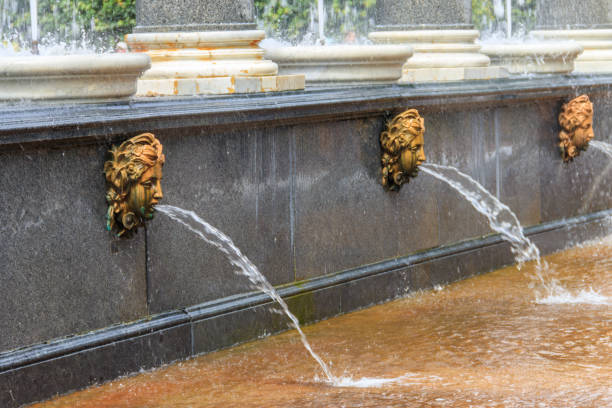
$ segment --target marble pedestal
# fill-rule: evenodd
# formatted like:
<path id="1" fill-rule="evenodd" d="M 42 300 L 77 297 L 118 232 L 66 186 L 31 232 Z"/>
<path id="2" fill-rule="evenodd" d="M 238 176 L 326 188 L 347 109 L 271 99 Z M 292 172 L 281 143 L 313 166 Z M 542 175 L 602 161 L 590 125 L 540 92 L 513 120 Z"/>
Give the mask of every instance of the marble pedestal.
<path id="1" fill-rule="evenodd" d="M 301 73 L 305 74 L 307 83 L 320 85 L 325 84 L 346 83 L 374 83 L 395 82 L 401 77 L 403 64 L 413 53 L 412 47 L 404 45 L 334 45 L 332 46 L 314 46 L 276 47 L 267 49 L 265 55 L 277 63 L 281 74 L 293 75 Z"/>
<path id="2" fill-rule="evenodd" d="M 376 43 L 405 44 L 412 46 L 414 50 L 414 55 L 408 59 L 403 68 L 402 76 L 398 82 L 403 83 L 468 80 L 489 79 L 506 77 L 507 73 L 504 69 L 490 65 L 490 59 L 480 52 L 480 45 L 474 43 L 480 34 L 477 30 L 414 30 L 410 31 L 383 31 L 370 33 L 369 38 Z"/>
<path id="3" fill-rule="evenodd" d="M 134 33 L 126 36 L 126 41 L 132 51 L 146 53 L 151 57 L 152 67 L 139 79 L 137 96 L 157 96 L 242 93 L 296 90 L 304 88 L 305 81 L 303 75 L 278 75 L 277 63 L 264 59 L 264 50 L 259 47 L 259 42 L 265 38 L 265 32 L 258 30 L 238 31 L 177 32 L 169 33 Z"/>
<path id="4" fill-rule="evenodd" d="M 574 69 L 574 61 L 583 49 L 578 43 L 565 41 L 567 42 L 543 42 L 507 43 L 489 44 L 483 45 L 481 52 L 487 55 L 491 58 L 492 63 L 503 67 L 513 74 L 527 74 L 531 73 L 544 74 L 566 74 L 571 73 Z"/>
<path id="5" fill-rule="evenodd" d="M 25 57 L 7 57 L 0 59 L 0 100 L 34 100 L 84 102 L 97 102 L 127 99 L 136 92 L 136 81 L 143 72 L 150 67 L 150 60 L 146 55 L 130 54 L 108 54 L 102 55 L 29 56 Z"/>
<path id="6" fill-rule="evenodd" d="M 584 73 L 601 73 L 612 72 L 612 29 L 577 29 L 575 30 L 538 30 L 530 32 L 534 37 L 549 40 L 573 40 L 584 48 L 584 52 L 575 59 L 575 72 Z"/>

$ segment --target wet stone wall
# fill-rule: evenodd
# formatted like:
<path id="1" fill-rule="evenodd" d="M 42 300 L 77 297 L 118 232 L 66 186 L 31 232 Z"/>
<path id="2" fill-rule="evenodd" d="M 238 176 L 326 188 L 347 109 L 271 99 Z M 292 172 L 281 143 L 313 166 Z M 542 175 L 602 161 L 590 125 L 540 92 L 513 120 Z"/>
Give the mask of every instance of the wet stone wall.
<path id="1" fill-rule="evenodd" d="M 192 210 L 228 235 L 274 285 L 289 284 L 491 234 L 485 219 L 448 187 L 424 173 L 396 193 L 384 192 L 380 183 L 380 150 L 378 139 L 388 115 L 416 106 L 426 121 L 426 153 L 429 162 L 454 166 L 475 178 L 516 212 L 523 225 L 532 226 L 612 208 L 612 199 L 605 189 L 612 175 L 612 167 L 601 153 L 590 149 L 571 164 L 562 163 L 556 147 L 560 103 L 580 90 L 561 88 L 520 96 L 510 81 L 507 86 L 482 86 L 482 96 L 462 92 L 444 96 L 427 89 L 417 98 L 413 88 L 383 87 L 355 91 L 355 97 L 335 91 L 313 93 L 319 102 L 307 109 L 297 96 L 283 95 L 237 100 L 237 111 L 215 111 L 205 99 L 164 103 L 165 116 L 151 117 L 152 102 L 136 102 L 129 108 L 134 116 L 117 121 L 107 133 L 92 120 L 87 126 L 75 123 L 62 129 L 44 128 L 3 145 L 0 151 L 0 298 L 0 351 L 94 330 L 251 291 L 244 277 L 237 276 L 222 254 L 161 213 L 131 240 L 116 239 L 104 229 L 105 204 L 102 168 L 109 143 L 145 131 L 154 132 L 165 146 L 164 203 Z M 417 266 L 409 278 L 416 288 L 420 279 L 442 283 L 499 266 L 494 260 L 509 263 L 511 259 L 506 247 L 481 259 L 467 254 L 437 264 Z M 596 107 L 595 131 L 599 140 L 610 141 L 612 109 L 606 80 L 592 80 L 583 89 L 591 93 Z M 375 292 L 398 284 L 389 277 L 372 286 L 372 290 L 343 288 L 344 304 L 335 309 L 337 313 L 349 311 L 353 295 L 355 308 L 364 304 L 356 298 L 378 301 Z M 281 106 L 276 110 L 256 109 L 259 101 Z M 137 118 L 138 109 L 149 112 L 147 117 Z M 112 115 L 112 111 L 101 108 L 97 115 Z"/>

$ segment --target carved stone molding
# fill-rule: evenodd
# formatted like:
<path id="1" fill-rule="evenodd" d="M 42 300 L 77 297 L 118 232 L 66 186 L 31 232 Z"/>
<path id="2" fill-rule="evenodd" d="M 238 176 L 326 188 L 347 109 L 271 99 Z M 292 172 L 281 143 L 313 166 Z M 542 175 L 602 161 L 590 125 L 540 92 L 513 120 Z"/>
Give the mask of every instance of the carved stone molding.
<path id="1" fill-rule="evenodd" d="M 418 168 L 426 159 L 423 148 L 424 144 L 424 134 L 425 130 L 424 119 L 421 117 L 416 109 L 409 109 L 399 114 L 387 123 L 386 128 L 380 135 L 380 142 L 382 150 L 382 185 L 387 190 L 398 191 L 402 184 L 407 183 L 411 177 L 416 177 L 418 173 Z"/>
<path id="2" fill-rule="evenodd" d="M 593 122 L 593 105 L 590 101 L 588 95 L 582 95 L 562 105 L 559 121 L 561 129 L 559 136 L 560 142 L 559 144 L 562 157 L 565 162 L 571 161 L 580 154 L 580 151 L 586 150 L 589 142 L 593 139 L 594 135 L 592 124 Z"/>
<path id="3" fill-rule="evenodd" d="M 109 205 L 107 213 L 107 230 L 116 232 L 117 236 L 129 236 L 148 219 L 153 218 L 154 206 L 164 197 L 161 186 L 162 172 L 162 167 L 165 161 L 161 143 L 150 133 L 145 133 L 129 139 L 118 146 L 113 146 L 109 152 L 111 157 L 104 166 L 107 184 L 107 191 L 106 198 Z"/>

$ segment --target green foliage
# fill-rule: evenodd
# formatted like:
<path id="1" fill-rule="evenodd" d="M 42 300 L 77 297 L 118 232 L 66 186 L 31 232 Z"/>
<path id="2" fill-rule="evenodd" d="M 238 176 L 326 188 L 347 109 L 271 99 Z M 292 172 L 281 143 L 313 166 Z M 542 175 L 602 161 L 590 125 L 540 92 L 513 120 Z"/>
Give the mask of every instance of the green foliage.
<path id="1" fill-rule="evenodd" d="M 39 36 L 43 41 L 45 38 L 67 43 L 88 43 L 100 48 L 112 47 L 121 40 L 124 34 L 131 32 L 135 22 L 135 0 L 38 0 L 38 16 Z M 27 43 L 30 36 L 30 19 L 29 0 L 0 0 L 0 8 L 4 13 L 2 28 L 2 35 L 7 39 Z"/>
<path id="2" fill-rule="evenodd" d="M 506 22 L 505 17 L 501 19 L 497 19 L 494 13 L 494 5 L 493 0 L 472 0 L 472 22 L 477 29 L 484 33 L 500 31 L 505 31 Z M 535 14 L 536 0 L 524 0 L 522 1 L 512 0 L 512 32 L 518 34 L 527 32 L 533 29 L 535 25 Z M 505 0 L 501 0 L 504 6 L 505 11 Z"/>
<path id="3" fill-rule="evenodd" d="M 255 0 L 256 11 L 258 18 L 263 24 L 268 34 L 272 36 L 290 40 L 300 39 L 304 37 L 308 31 L 312 13 L 317 13 L 313 8 L 313 2 L 309 0 Z"/>
<path id="4" fill-rule="evenodd" d="M 492 0 L 472 0 L 472 22 L 477 30 L 483 31 L 489 28 L 489 23 L 495 21 L 495 17 L 493 9 L 493 4 Z"/>
<path id="5" fill-rule="evenodd" d="M 318 37 L 318 12 L 316 0 L 255 0 L 255 4 L 258 18 L 266 30 L 269 37 L 276 38 L 296 43 L 303 41 L 311 41 Z M 325 23 L 325 36 L 333 41 L 342 41 L 353 33 L 358 37 L 365 37 L 369 30 L 370 23 L 372 19 L 376 0 L 324 0 L 326 15 Z M 313 38 L 308 38 L 310 34 Z"/>

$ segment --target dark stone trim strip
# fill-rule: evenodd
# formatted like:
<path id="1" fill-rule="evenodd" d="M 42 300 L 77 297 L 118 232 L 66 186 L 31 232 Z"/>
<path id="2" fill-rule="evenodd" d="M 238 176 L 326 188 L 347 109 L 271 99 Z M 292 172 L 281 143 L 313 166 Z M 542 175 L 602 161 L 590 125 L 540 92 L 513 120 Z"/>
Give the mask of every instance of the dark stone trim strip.
<path id="1" fill-rule="evenodd" d="M 198 127 L 207 128 L 225 126 L 233 128 L 293 124 L 341 117 L 345 119 L 378 115 L 383 111 L 394 111 L 408 106 L 429 110 L 458 108 L 468 103 L 473 106 L 523 103 L 527 101 L 546 98 L 565 98 L 583 93 L 592 95 L 609 91 L 612 85 L 612 75 L 567 76 L 543 75 L 536 78 L 515 78 L 500 80 L 408 85 L 393 84 L 374 86 L 348 87 L 267 94 L 173 98 L 140 98 L 120 103 L 69 105 L 0 105 L 0 148 L 20 148 L 27 144 L 44 145 L 71 142 L 101 143 L 115 137 L 147 130 Z"/>
<path id="2" fill-rule="evenodd" d="M 119 341 L 148 334 L 184 324 L 189 322 L 189 317 L 184 311 L 173 311 L 135 322 L 115 325 L 98 331 L 72 337 L 57 339 L 44 343 L 0 354 L 0 372 L 15 369 L 26 365 L 67 355 Z"/>
<path id="3" fill-rule="evenodd" d="M 288 284 L 276 288 L 280 295 L 284 298 L 295 296 L 308 292 L 318 290 L 395 270 L 418 265 L 438 259 L 474 251 L 482 248 L 501 244 L 505 242 L 498 233 L 478 239 L 469 240 L 454 244 L 421 251 L 410 255 L 389 260 L 307 280 L 302 282 Z M 236 295 L 190 307 L 186 309 L 192 321 L 195 321 L 271 302 L 267 295 L 257 292 Z M 598 221 L 612 216 L 612 209 L 586 215 L 525 228 L 524 232 L 526 236 L 538 235 L 543 233 Z"/>

